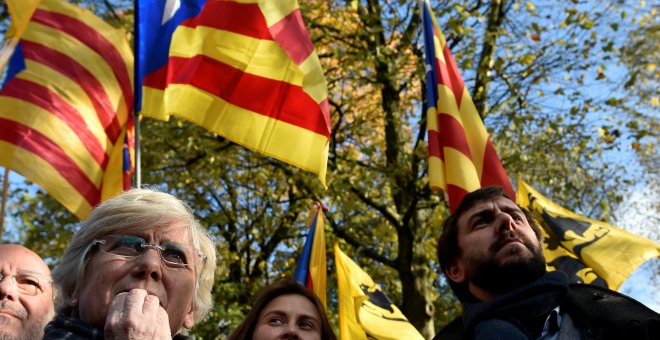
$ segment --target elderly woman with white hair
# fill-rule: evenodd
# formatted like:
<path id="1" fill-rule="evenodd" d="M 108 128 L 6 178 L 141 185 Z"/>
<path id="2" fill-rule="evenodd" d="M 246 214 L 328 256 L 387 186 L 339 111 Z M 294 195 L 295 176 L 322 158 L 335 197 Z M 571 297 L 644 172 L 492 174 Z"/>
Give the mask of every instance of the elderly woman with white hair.
<path id="1" fill-rule="evenodd" d="M 148 189 L 133 189 L 104 202 L 94 209 L 75 234 L 60 262 L 53 272 L 53 278 L 62 296 L 57 307 L 58 315 L 45 329 L 45 339 L 186 339 L 181 333 L 205 317 L 212 303 L 211 296 L 216 260 L 215 246 L 205 229 L 198 223 L 187 205 L 171 195 Z"/>

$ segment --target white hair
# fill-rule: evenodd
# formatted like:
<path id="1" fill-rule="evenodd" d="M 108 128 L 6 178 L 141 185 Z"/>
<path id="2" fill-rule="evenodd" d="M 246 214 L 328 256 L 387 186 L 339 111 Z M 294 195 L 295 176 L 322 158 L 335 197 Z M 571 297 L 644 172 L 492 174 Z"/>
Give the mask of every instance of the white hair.
<path id="1" fill-rule="evenodd" d="M 93 210 L 87 220 L 81 223 L 80 229 L 76 233 L 61 259 L 60 264 L 53 270 L 53 279 L 62 297 L 58 302 L 57 310 L 62 310 L 66 309 L 66 300 L 71 297 L 76 296 L 85 275 L 86 267 L 89 260 L 89 252 L 91 245 L 94 240 L 121 230 L 131 229 L 136 230 L 151 230 L 161 225 L 183 224 L 187 229 L 191 238 L 191 245 L 201 252 L 206 261 L 195 261 L 196 287 L 194 302 L 195 311 L 194 318 L 195 324 L 205 317 L 212 304 L 211 290 L 214 283 L 214 275 L 216 264 L 216 252 L 214 244 L 208 233 L 195 218 L 189 206 L 184 202 L 169 194 L 150 189 L 132 189 L 102 203 Z"/>

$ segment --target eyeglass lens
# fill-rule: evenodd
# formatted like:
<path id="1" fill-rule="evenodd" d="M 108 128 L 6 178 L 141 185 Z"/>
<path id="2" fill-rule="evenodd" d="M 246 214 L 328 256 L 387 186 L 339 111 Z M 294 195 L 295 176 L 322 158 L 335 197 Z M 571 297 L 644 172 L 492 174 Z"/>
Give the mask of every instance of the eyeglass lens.
<path id="1" fill-rule="evenodd" d="M 128 257 L 136 257 L 140 256 L 149 248 L 153 248 L 159 251 L 161 258 L 168 264 L 180 267 L 190 265 L 193 252 L 191 246 L 177 243 L 167 242 L 157 245 L 148 243 L 141 237 L 129 235 L 112 235 L 101 238 L 98 243 L 101 250 L 106 253 Z"/>
<path id="2" fill-rule="evenodd" d="M 39 278 L 35 276 L 27 274 L 7 275 L 7 276 L 0 274 L 0 282 L 7 278 L 13 279 L 19 292 L 23 294 L 32 296 L 37 294 L 42 289 L 41 282 Z"/>

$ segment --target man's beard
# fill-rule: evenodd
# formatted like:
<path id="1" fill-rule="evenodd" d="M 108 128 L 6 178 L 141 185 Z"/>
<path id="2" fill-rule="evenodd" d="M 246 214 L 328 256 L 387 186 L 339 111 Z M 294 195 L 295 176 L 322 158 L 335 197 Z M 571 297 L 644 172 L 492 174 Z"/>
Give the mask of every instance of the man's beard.
<path id="1" fill-rule="evenodd" d="M 535 244 L 525 237 L 512 231 L 502 233 L 500 238 L 489 247 L 489 255 L 484 259 L 479 259 L 471 263 L 472 269 L 469 279 L 474 285 L 491 293 L 499 295 L 509 292 L 533 282 L 544 274 L 546 270 L 546 263 L 541 248 L 540 244 Z M 531 257 L 527 254 L 520 254 L 525 251 L 515 246 L 508 250 L 511 252 L 506 260 L 502 263 L 498 260 L 496 255 L 499 250 L 507 244 L 510 239 L 517 239 L 521 241 L 524 247 L 531 252 Z"/>
<path id="2" fill-rule="evenodd" d="M 0 330 L 0 340 L 35 340 L 42 339 L 44 335 L 43 329 L 37 325 L 33 325 L 28 329 L 23 329 L 20 334 L 12 334 L 7 331 Z"/>
<path id="3" fill-rule="evenodd" d="M 47 322 L 32 323 L 26 326 L 28 328 L 21 329 L 19 334 L 14 334 L 7 330 L 3 330 L 1 325 L 3 324 L 2 319 L 6 316 L 0 316 L 0 340 L 35 340 L 42 339 L 44 335 L 44 328 Z"/>
<path id="4" fill-rule="evenodd" d="M 42 320 L 31 322 L 25 325 L 26 329 L 20 329 L 18 334 L 14 334 L 8 330 L 4 329 L 3 325 L 7 324 L 11 321 L 9 316 L 3 315 L 0 318 L 0 340 L 33 340 L 42 339 L 44 334 L 44 328 L 51 317 L 51 315 L 45 315 Z M 11 309 L 14 313 L 18 315 L 19 319 L 24 320 L 28 317 L 25 309 L 14 306 L 7 306 L 6 300 L 0 303 L 0 309 Z"/>

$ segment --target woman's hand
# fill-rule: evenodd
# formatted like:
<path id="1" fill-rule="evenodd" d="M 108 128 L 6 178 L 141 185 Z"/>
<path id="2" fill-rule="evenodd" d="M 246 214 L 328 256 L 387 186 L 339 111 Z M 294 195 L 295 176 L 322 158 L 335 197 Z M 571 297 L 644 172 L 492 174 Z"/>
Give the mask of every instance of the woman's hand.
<path id="1" fill-rule="evenodd" d="M 170 330 L 168 315 L 164 308 L 160 306 L 158 297 L 148 294 L 146 290 L 140 289 L 132 289 L 131 291 L 119 293 L 114 297 L 109 309 L 105 325 L 104 331 L 106 339 L 164 339 L 171 340 L 172 336 Z"/>

